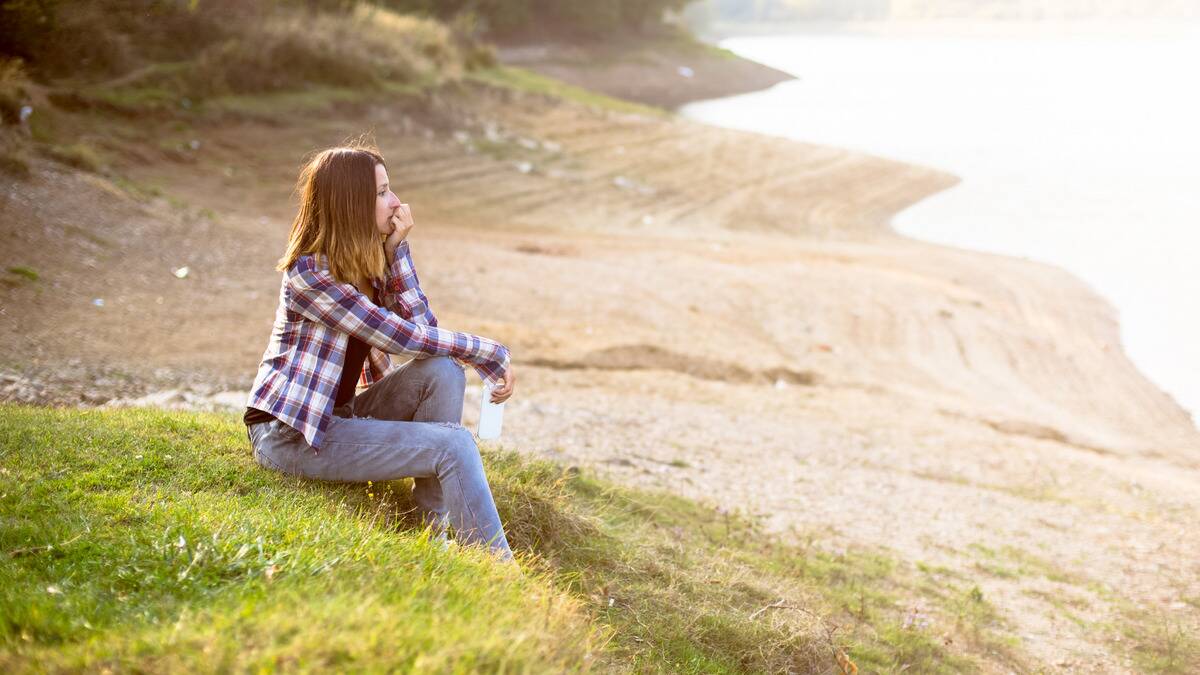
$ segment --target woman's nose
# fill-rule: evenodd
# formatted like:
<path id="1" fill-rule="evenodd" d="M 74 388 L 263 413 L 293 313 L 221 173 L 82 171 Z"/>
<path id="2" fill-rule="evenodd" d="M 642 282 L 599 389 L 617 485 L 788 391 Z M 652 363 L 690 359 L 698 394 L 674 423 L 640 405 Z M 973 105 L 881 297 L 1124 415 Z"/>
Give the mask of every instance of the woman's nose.
<path id="1" fill-rule="evenodd" d="M 401 205 L 401 202 L 395 194 L 391 192 L 390 208 L 394 210 L 398 209 Z"/>

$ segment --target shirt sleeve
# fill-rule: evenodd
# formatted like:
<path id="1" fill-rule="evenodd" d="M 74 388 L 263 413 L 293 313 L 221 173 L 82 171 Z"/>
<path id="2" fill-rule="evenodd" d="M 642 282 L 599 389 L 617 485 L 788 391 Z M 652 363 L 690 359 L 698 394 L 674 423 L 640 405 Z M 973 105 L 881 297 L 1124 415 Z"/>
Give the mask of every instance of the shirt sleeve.
<path id="1" fill-rule="evenodd" d="M 383 298 L 384 305 L 390 310 L 418 323 L 437 327 L 437 320 L 430 308 L 428 300 L 421 288 L 412 258 L 409 243 L 405 238 L 397 247 L 393 259 L 385 271 Z"/>
<path id="2" fill-rule="evenodd" d="M 385 352 L 395 354 L 426 354 L 432 356 L 447 356 L 471 365 L 484 381 L 497 385 L 507 372 L 510 361 L 509 350 L 502 344 L 481 336 L 448 330 L 411 321 L 386 308 L 375 305 L 353 285 L 336 280 L 328 271 L 317 266 L 312 256 L 302 256 L 286 271 L 286 303 L 288 308 L 311 320 L 351 335 Z"/>

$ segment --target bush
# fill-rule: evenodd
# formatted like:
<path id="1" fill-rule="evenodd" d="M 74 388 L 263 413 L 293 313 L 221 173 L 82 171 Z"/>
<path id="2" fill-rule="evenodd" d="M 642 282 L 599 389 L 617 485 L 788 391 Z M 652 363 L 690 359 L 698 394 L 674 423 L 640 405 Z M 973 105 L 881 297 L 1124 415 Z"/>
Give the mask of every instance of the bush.
<path id="1" fill-rule="evenodd" d="M 471 38 L 466 31 L 454 31 L 426 18 L 403 16 L 385 8 L 355 0 L 87 0 L 18 0 L 5 3 L 0 10 L 0 54 L 25 60 L 35 78 L 78 83 L 118 78 L 108 84 L 158 87 L 195 96 L 216 93 L 248 93 L 294 87 L 307 83 L 359 86 L 390 80 L 410 81 L 419 77 L 456 74 Z"/>
<path id="2" fill-rule="evenodd" d="M 28 81 L 25 75 L 22 63 L 16 59 L 0 59 L 0 124 L 9 125 L 14 125 L 20 122 L 20 109 L 28 102 Z"/>
<path id="3" fill-rule="evenodd" d="M 490 32 L 501 35 L 526 34 L 548 29 L 553 32 L 577 35 L 600 36 L 616 30 L 627 29 L 638 30 L 661 20 L 664 10 L 681 8 L 693 0 L 608 0 L 601 2 L 594 0 L 384 0 L 388 6 L 401 11 L 422 13 L 445 18 L 464 12 L 474 12 L 486 23 Z"/>

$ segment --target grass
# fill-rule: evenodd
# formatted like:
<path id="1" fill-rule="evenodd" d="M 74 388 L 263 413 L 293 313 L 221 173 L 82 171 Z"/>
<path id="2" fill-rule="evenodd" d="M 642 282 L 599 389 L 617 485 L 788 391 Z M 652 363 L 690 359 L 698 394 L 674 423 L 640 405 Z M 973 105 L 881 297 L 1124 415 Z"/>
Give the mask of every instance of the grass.
<path id="1" fill-rule="evenodd" d="M 0 289 L 11 289 L 35 283 L 40 280 L 40 275 L 32 268 L 24 266 L 10 266 L 2 273 L 0 273 Z"/>
<path id="2" fill-rule="evenodd" d="M 355 3 L 345 11 L 307 11 L 294 4 L 258 0 L 230 4 L 229 12 L 218 6 L 203 8 L 163 7 L 156 13 L 130 15 L 112 2 L 102 2 L 81 12 L 57 15 L 40 29 L 69 34 L 85 28 L 95 47 L 105 46 L 115 58 L 89 61 L 93 69 L 60 67 L 78 59 L 71 54 L 82 47 L 70 41 L 45 40 L 40 45 L 34 65 L 41 64 L 43 74 L 63 72 L 57 83 L 84 101 L 101 102 L 129 112 L 190 107 L 200 101 L 222 96 L 300 90 L 313 86 L 360 88 L 377 88 L 389 83 L 458 79 L 465 68 L 465 54 L 475 47 L 470 39 L 435 20 L 399 13 L 371 3 Z"/>
<path id="3" fill-rule="evenodd" d="M 1200 667 L 1200 639 L 1180 621 L 1153 616 L 1132 609 L 1126 616 L 1126 623 L 1122 630 L 1123 636 L 1133 645 L 1129 649 L 1134 662 L 1140 672 L 1170 675 L 1183 675 L 1197 672 Z"/>
<path id="4" fill-rule="evenodd" d="M 940 629 L 962 636 L 995 620 L 985 600 L 944 583 L 938 629 L 907 626 L 905 599 L 916 590 L 909 568 L 882 553 L 852 551 L 834 554 L 813 547 L 785 545 L 764 535 L 754 521 L 667 494 L 628 490 L 555 465 L 484 447 L 489 480 L 522 570 L 503 566 L 475 547 L 440 548 L 414 520 L 408 479 L 369 485 L 304 480 L 264 470 L 254 463 L 237 416 L 142 410 L 51 409 L 0 404 L 0 611 L 0 670 L 221 670 L 392 669 L 421 672 L 608 670 L 647 672 L 850 672 L 854 661 L 866 670 L 970 671 L 979 664 L 975 657 L 946 647 Z"/>
<path id="5" fill-rule="evenodd" d="M 575 102 L 593 108 L 621 113 L 647 115 L 658 117 L 664 117 L 672 115 L 669 111 L 612 97 L 566 83 L 556 79 L 543 76 L 523 68 L 507 66 L 497 66 L 489 68 L 477 70 L 467 75 L 465 79 L 501 88 L 531 93 Z"/>
<path id="6" fill-rule="evenodd" d="M 38 281 L 40 277 L 36 270 L 25 266 L 12 266 L 7 268 L 8 273 L 21 277 L 28 281 Z"/>
<path id="7" fill-rule="evenodd" d="M 1086 609 L 1088 604 L 1086 600 L 1075 597 L 1071 597 L 1061 593 L 1055 593 L 1038 590 L 1028 589 L 1022 592 L 1029 596 L 1040 599 L 1054 607 L 1058 614 L 1068 619 L 1081 628 L 1086 629 L 1094 628 L 1092 623 L 1077 614 L 1076 610 Z"/>
<path id="8" fill-rule="evenodd" d="M 1115 618 L 1109 622 L 1097 624 L 1093 628 L 1106 634 L 1116 653 L 1126 653 L 1139 673 L 1151 673 L 1161 675 L 1182 675 L 1200 672 L 1200 639 L 1190 627 L 1187 617 L 1147 604 L 1134 604 L 1126 600 L 1114 598 L 1117 609 Z"/>
<path id="9" fill-rule="evenodd" d="M 229 4 L 242 13 L 225 20 L 220 7 L 190 11 L 184 3 L 168 3 L 157 12 L 132 15 L 110 2 L 95 3 L 77 11 L 55 14 L 51 22 L 28 27 L 60 38 L 35 40 L 38 51 L 32 65 L 40 77 L 33 85 L 18 60 L 0 59 L 0 173 L 29 178 L 37 155 L 77 169 L 106 174 L 109 156 L 84 138 L 105 136 L 104 130 L 126 122 L 138 125 L 159 121 L 168 124 L 213 123 L 228 118 L 273 119 L 326 109 L 337 104 L 419 97 L 445 83 L 460 81 L 481 45 L 436 20 L 398 13 L 370 3 L 359 3 L 347 12 L 308 12 L 292 4 L 263 1 Z M 157 150 L 177 160 L 190 160 L 191 154 L 170 147 Z M 33 106 L 21 134 L 16 127 L 24 105 Z M 79 67 L 81 49 L 92 55 L 90 68 Z M 87 42 L 65 37 L 87 33 Z M 121 154 L 110 140 L 103 147 Z"/>
<path id="10" fill-rule="evenodd" d="M 913 566 L 895 559 L 883 551 L 849 551 L 838 553 L 809 549 L 801 556 L 776 553 L 750 563 L 769 573 L 782 573 L 821 589 L 831 615 L 829 620 L 845 632 L 844 639 L 855 647 L 849 650 L 861 668 L 868 672 L 898 672 L 947 673 L 974 672 L 981 668 L 980 657 L 1020 671 L 1023 660 L 1018 645 L 995 631 L 1003 626 L 997 614 L 977 586 L 967 587 L 957 582 L 953 573 L 938 571 L 926 565 Z"/>
<path id="11" fill-rule="evenodd" d="M 43 145 L 40 149 L 46 157 L 65 165 L 88 172 L 97 172 L 101 170 L 103 161 L 95 149 L 87 143 L 78 142 L 67 145 L 59 145 L 49 144 Z"/>
<path id="12" fill-rule="evenodd" d="M 1079 580 L 1075 579 L 1059 565 L 1053 561 L 1045 559 L 1014 546 L 1007 545 L 998 551 L 979 543 L 971 543 L 967 549 L 977 554 L 983 559 L 975 562 L 975 567 L 996 577 L 1009 578 L 1018 578 L 1035 575 L 1060 583 L 1078 583 Z"/>
<path id="13" fill-rule="evenodd" d="M 6 406 L 0 409 L 0 496 L 4 515 L 0 546 L 7 563 L 0 571 L 0 671 L 102 667 L 129 669 L 393 668 L 430 671 L 587 669 L 593 662 L 625 663 L 646 671 L 727 671 L 813 663 L 830 657 L 830 647 L 791 621 L 748 621 L 749 611 L 777 591 L 747 580 L 722 588 L 736 572 L 716 550 L 690 551 L 659 522 L 676 507 L 668 498 L 632 496 L 552 465 L 489 453 L 489 471 L 510 539 L 525 558 L 525 575 L 495 563 L 471 547 L 442 551 L 412 522 L 406 480 L 370 486 L 299 480 L 261 469 L 250 460 L 244 434 L 236 417 L 148 411 L 75 411 Z"/>

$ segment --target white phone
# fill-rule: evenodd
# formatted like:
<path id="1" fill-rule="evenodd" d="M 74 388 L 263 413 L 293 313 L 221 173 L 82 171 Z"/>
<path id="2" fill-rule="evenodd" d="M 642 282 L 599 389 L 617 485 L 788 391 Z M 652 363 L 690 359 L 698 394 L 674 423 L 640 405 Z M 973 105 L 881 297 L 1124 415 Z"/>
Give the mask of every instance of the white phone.
<path id="1" fill-rule="evenodd" d="M 482 401 L 477 434 L 480 439 L 494 439 L 499 437 L 501 432 L 504 403 L 491 403 L 491 397 L 493 386 L 485 381 L 482 386 Z"/>

